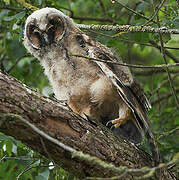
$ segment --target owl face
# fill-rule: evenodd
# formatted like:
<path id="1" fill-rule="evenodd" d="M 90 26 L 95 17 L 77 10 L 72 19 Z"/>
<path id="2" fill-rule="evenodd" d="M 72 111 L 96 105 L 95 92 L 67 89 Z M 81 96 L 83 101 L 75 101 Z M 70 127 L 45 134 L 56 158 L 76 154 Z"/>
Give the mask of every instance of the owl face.
<path id="1" fill-rule="evenodd" d="M 71 19 L 65 15 L 61 12 L 53 8 L 44 8 L 39 10 L 38 10 L 33 13 L 27 18 L 25 27 L 24 36 L 24 44 L 27 49 L 31 52 L 35 50 L 40 50 L 44 48 L 45 47 L 49 46 L 58 42 L 62 39 L 66 31 L 66 18 Z"/>

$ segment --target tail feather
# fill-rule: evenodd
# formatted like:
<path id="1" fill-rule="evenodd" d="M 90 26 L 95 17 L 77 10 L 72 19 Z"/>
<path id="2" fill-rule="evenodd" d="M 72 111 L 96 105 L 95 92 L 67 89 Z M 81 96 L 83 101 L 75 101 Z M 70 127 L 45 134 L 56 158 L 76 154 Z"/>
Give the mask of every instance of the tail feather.
<path id="1" fill-rule="evenodd" d="M 150 149 L 152 153 L 152 156 L 155 161 L 155 166 L 159 164 L 160 162 L 160 155 L 157 144 L 156 143 L 155 139 L 153 135 L 153 134 L 149 128 L 146 132 L 146 137 L 148 140 L 148 144 L 149 142 Z"/>

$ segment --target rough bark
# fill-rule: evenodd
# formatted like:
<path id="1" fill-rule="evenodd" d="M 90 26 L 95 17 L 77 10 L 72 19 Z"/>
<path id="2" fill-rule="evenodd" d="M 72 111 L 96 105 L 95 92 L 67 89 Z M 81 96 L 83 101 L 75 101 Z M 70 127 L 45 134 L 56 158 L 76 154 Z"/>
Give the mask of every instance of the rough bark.
<path id="1" fill-rule="evenodd" d="M 16 139 L 20 140 L 25 144 L 48 158 L 52 158 L 60 166 L 81 179 L 88 177 L 107 177 L 118 176 L 121 175 L 112 170 L 108 170 L 95 163 L 88 162 L 87 160 L 81 160 L 78 158 L 73 158 L 71 154 L 57 145 L 42 137 L 38 133 L 33 131 L 29 126 L 21 121 L 17 116 L 12 116 L 15 114 L 31 123 L 44 132 L 63 143 L 75 149 L 99 158 L 100 159 L 106 162 L 111 163 L 117 167 L 121 166 L 125 166 L 129 168 L 141 168 L 145 166 L 151 167 L 154 162 L 149 155 L 135 146 L 119 138 L 114 136 L 111 132 L 101 125 L 97 126 L 83 119 L 58 103 L 58 102 L 45 97 L 21 83 L 14 78 L 0 72 L 0 131 L 8 135 L 12 136 Z M 172 179 L 172 178 L 166 169 L 162 173 L 162 179 Z M 122 179 L 134 179 L 135 173 L 126 173 Z M 158 179 L 158 171 L 153 176 L 147 179 Z M 138 175 L 142 174 L 139 171 Z"/>

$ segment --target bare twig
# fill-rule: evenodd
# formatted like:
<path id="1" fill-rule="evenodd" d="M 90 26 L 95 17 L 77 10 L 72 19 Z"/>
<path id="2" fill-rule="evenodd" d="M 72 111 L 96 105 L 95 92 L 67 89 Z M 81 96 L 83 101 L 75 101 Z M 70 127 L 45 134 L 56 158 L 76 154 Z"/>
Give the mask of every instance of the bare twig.
<path id="1" fill-rule="evenodd" d="M 158 6 L 157 8 L 154 8 L 155 12 L 154 13 L 151 17 L 144 25 L 144 26 L 148 24 L 152 21 L 153 21 L 153 20 L 157 15 L 160 9 L 163 5 L 165 2 L 165 0 L 163 0 Z"/>
<path id="2" fill-rule="evenodd" d="M 169 131 L 165 132 L 162 133 L 157 139 L 157 141 L 162 138 L 168 136 L 172 134 L 176 131 L 179 131 L 179 126 L 177 126 L 177 127 Z"/>
<path id="3" fill-rule="evenodd" d="M 179 0 L 176 0 L 176 2 L 179 9 Z"/>
<path id="4" fill-rule="evenodd" d="M 28 166 L 27 164 L 27 167 L 23 169 L 23 171 L 15 178 L 18 180 L 19 180 L 19 179 L 23 174 L 29 170 L 29 167 L 31 167 L 31 165 L 35 163 L 36 160 L 32 161 Z"/>
<path id="5" fill-rule="evenodd" d="M 11 67 L 11 69 L 10 67 L 8 71 L 7 69 L 7 73 L 10 73 L 16 66 L 20 60 L 26 57 L 29 57 L 25 55 L 25 56 L 20 57 L 15 60 L 15 62 Z"/>
<path id="6" fill-rule="evenodd" d="M 152 105 L 159 103 L 161 101 L 166 100 L 172 96 L 173 95 L 172 91 L 171 93 L 164 94 L 164 95 L 157 99 L 151 102 L 151 106 Z M 179 93 L 179 88 L 174 90 L 176 91 L 174 92 Z"/>
<path id="7" fill-rule="evenodd" d="M 34 163 L 36 162 L 34 162 L 32 163 L 25 168 L 16 178 L 16 180 L 19 180 L 22 175 L 28 171 L 34 168 L 37 168 L 50 167 L 55 165 L 42 165 L 30 166 Z"/>
<path id="8" fill-rule="evenodd" d="M 165 69 L 166 67 L 170 68 L 168 67 L 174 67 L 179 66 L 179 63 L 171 64 L 163 64 L 150 66 L 138 65 L 124 63 L 111 61 L 100 59 L 96 58 L 92 58 L 90 57 L 77 54 L 70 54 L 71 56 L 80 57 L 94 61 L 97 61 L 107 63 L 118 65 L 131 67 L 132 68 L 148 68 L 161 69 Z"/>
<path id="9" fill-rule="evenodd" d="M 144 69 L 146 70 L 140 69 L 141 70 L 137 69 L 139 70 L 133 70 L 133 72 L 135 75 L 139 75 L 140 76 L 141 75 L 142 76 L 146 75 L 144 76 L 151 76 L 152 74 L 156 74 L 154 75 L 161 73 L 166 73 L 166 70 L 162 69 L 155 70 L 157 69 L 148 70 Z M 177 70 L 170 70 L 168 71 L 172 74 L 178 74 L 179 73 L 179 69 Z"/>
<path id="10" fill-rule="evenodd" d="M 7 6 L 1 6 L 0 9 L 5 9 L 14 11 L 19 12 L 20 12 L 24 9 L 18 8 Z"/>
<path id="11" fill-rule="evenodd" d="M 0 160 L 0 162 L 4 160 L 6 157 L 6 155 L 4 155 Z"/>
<path id="12" fill-rule="evenodd" d="M 159 84 L 157 88 L 153 90 L 151 94 L 153 94 L 159 91 L 159 89 L 163 86 L 168 83 L 168 79 L 166 79 L 161 83 Z M 178 77 L 179 77 L 179 73 L 178 73 L 173 76 L 173 80 Z M 171 73 L 170 70 L 169 72 Z M 165 70 L 165 72 L 166 72 L 166 71 Z"/>
<path id="13" fill-rule="evenodd" d="M 102 11 L 105 16 L 107 15 L 105 7 L 103 2 L 101 1 L 103 0 L 99 0 L 99 3 L 101 7 Z"/>
<path id="14" fill-rule="evenodd" d="M 122 35 L 119 34 L 115 35 L 111 35 L 95 31 L 91 30 L 89 30 L 90 32 L 103 36 L 111 38 L 115 38 L 116 39 L 117 37 L 117 40 L 122 41 L 128 43 L 135 44 L 144 45 L 142 46 L 156 47 L 154 45 L 147 43 L 143 43 L 139 42 L 141 43 L 131 40 L 122 38 L 118 38 Z M 163 48 L 168 49 L 172 49 L 179 50 L 179 48 L 175 47 L 170 47 L 166 46 Z M 153 42 L 159 46 L 157 47 L 160 47 L 155 41 Z"/>
<path id="15" fill-rule="evenodd" d="M 106 22 L 111 22 L 112 24 L 113 20 L 108 18 L 104 18 L 90 17 L 82 17 L 74 16 L 70 18 L 81 20 L 89 21 L 93 21 Z"/>
<path id="16" fill-rule="evenodd" d="M 113 3 L 117 2 L 119 4 L 126 9 L 131 12 L 147 20 L 150 20 L 150 19 L 142 14 L 139 13 L 128 7 L 121 3 L 121 1 L 117 0 L 112 0 Z M 155 21 L 151 20 L 153 22 L 156 23 Z"/>
<path id="17" fill-rule="evenodd" d="M 166 70 L 167 72 L 170 85 L 172 91 L 176 104 L 178 107 L 179 109 L 179 101 L 177 97 L 176 92 L 174 87 L 173 82 L 171 78 L 171 77 L 168 67 L 166 67 Z M 161 50 L 165 64 L 168 65 L 165 54 L 164 45 L 162 35 L 160 31 L 159 33 L 160 40 L 161 46 Z M 157 15 L 157 23 L 159 29 L 160 27 L 160 26 L 158 14 Z"/>
<path id="18" fill-rule="evenodd" d="M 164 51 L 166 55 L 172 59 L 177 63 L 179 63 L 179 59 L 176 57 L 171 53 L 164 48 Z M 155 41 L 151 40 L 149 40 L 150 43 L 159 50 L 161 51 L 162 47 L 161 49 L 161 45 L 160 47 Z"/>
<path id="19" fill-rule="evenodd" d="M 23 157 L 6 157 L 3 159 L 11 160 L 11 159 L 15 160 L 26 161 L 37 161 L 39 159 L 37 158 Z"/>

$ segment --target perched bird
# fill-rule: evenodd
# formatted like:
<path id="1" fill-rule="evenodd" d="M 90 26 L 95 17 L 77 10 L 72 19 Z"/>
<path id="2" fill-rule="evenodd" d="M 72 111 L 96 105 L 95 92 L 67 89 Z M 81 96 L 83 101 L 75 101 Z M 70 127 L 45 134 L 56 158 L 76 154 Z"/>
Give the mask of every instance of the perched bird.
<path id="1" fill-rule="evenodd" d="M 32 13 L 26 20 L 24 35 L 24 44 L 27 50 L 38 59 L 45 70 L 45 72 L 53 88 L 55 95 L 58 100 L 66 100 L 68 105 L 72 110 L 80 115 L 93 121 L 101 122 L 111 128 L 115 134 L 122 136 L 127 140 L 136 144 L 141 142 L 144 135 L 148 138 L 152 153 L 156 161 L 159 162 L 159 153 L 150 128 L 147 116 L 147 110 L 151 108 L 151 106 L 144 93 L 143 90 L 131 74 L 130 70 L 126 67 L 119 65 L 117 65 L 113 62 L 119 62 L 119 58 L 108 48 L 100 43 L 92 39 L 79 29 L 73 20 L 58 10 L 53 8 L 43 8 Z M 94 59 L 101 59 L 107 62 L 98 61 Z"/>

